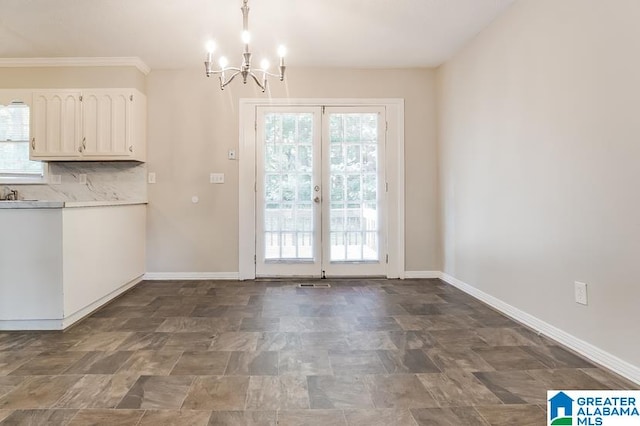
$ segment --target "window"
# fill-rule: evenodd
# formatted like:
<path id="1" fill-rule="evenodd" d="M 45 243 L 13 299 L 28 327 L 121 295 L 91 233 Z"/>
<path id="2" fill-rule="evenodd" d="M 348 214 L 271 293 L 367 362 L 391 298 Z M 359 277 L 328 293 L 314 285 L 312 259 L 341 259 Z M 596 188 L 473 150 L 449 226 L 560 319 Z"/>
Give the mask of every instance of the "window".
<path id="1" fill-rule="evenodd" d="M 0 105 L 0 182 L 7 183 L 35 183 L 44 181 L 44 163 L 29 160 L 29 150 L 30 110 L 29 106 L 21 102 L 13 102 L 8 105 Z"/>

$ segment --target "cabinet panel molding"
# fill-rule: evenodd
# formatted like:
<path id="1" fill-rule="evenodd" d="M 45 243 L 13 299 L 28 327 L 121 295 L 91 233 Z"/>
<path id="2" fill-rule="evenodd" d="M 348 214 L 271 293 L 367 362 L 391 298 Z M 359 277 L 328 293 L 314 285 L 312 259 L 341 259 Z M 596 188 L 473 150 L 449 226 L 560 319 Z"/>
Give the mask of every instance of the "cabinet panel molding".
<path id="1" fill-rule="evenodd" d="M 146 158 L 146 96 L 135 89 L 92 89 L 70 90 L 51 90 L 35 92 L 33 98 L 31 159 L 50 161 L 107 161 L 130 160 L 145 162 Z"/>
<path id="2" fill-rule="evenodd" d="M 78 157 L 81 144 L 81 94 L 77 91 L 58 91 L 54 92 L 36 92 L 33 95 L 31 159 L 41 159 L 45 157 L 59 158 Z"/>

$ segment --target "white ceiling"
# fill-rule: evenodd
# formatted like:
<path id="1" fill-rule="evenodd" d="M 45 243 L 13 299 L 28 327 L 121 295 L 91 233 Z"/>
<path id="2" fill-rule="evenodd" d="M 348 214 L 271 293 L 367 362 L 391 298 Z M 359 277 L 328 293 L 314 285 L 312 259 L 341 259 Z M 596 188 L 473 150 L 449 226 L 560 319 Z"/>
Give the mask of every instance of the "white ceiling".
<path id="1" fill-rule="evenodd" d="M 289 50 L 288 65 L 303 66 L 377 68 L 384 67 L 428 67 L 440 65 L 480 31 L 515 0 L 250 0 L 250 28 L 252 35 L 252 49 L 256 63 L 265 56 L 275 61 L 277 44 L 286 44 Z M 139 57 L 152 68 L 176 68 L 200 66 L 205 55 L 204 46 L 207 39 L 215 38 L 220 50 L 235 63 L 240 61 L 242 15 L 240 11 L 242 0 L 0 0 L 0 58 L 67 57 Z"/>

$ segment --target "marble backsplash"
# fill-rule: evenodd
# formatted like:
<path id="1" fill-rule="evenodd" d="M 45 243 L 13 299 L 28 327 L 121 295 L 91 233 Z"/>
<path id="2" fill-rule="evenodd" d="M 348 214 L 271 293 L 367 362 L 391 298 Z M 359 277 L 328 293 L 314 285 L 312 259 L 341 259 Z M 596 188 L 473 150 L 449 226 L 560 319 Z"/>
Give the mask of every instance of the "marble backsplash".
<path id="1" fill-rule="evenodd" d="M 60 184 L 21 185 L 0 185 L 0 196 L 12 189 L 18 190 L 20 199 L 55 201 L 147 201 L 146 168 L 145 163 L 131 162 L 49 162 L 49 176 L 58 174 L 61 178 Z M 79 183 L 79 174 L 86 174 L 86 183 Z"/>

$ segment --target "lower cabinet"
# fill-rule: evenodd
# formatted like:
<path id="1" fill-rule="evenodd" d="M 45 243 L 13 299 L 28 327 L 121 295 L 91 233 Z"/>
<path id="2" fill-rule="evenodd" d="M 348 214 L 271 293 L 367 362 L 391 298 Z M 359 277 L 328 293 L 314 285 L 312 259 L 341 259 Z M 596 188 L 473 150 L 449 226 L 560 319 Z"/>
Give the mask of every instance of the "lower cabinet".
<path id="1" fill-rule="evenodd" d="M 0 330 L 57 330 L 66 328 L 106 303 L 140 281 L 145 272 L 145 247 L 146 205 L 128 205 L 45 209 L 0 209 L 0 222 L 4 224 L 5 231 L 0 243 Z"/>

